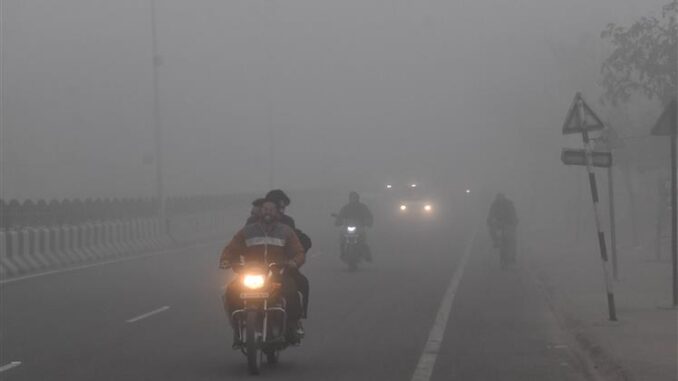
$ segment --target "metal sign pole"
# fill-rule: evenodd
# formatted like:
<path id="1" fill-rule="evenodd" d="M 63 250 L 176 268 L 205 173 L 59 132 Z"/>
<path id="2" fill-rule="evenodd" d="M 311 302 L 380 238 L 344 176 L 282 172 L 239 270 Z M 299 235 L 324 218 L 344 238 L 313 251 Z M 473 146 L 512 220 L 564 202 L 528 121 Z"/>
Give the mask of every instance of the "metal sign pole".
<path id="1" fill-rule="evenodd" d="M 609 211 L 611 234 L 611 251 L 612 257 L 613 277 L 615 281 L 619 281 L 618 272 L 618 263 L 616 241 L 616 230 L 615 211 L 614 192 L 613 171 L 613 167 L 608 167 L 608 187 L 609 207 Z"/>
<path id="2" fill-rule="evenodd" d="M 678 209 L 677 190 L 677 162 L 676 164 L 677 154 L 676 149 L 678 134 L 678 126 L 674 126 L 672 133 L 670 137 L 671 143 L 671 230 L 672 269 L 673 283 L 673 306 L 678 308 L 678 255 L 677 251 L 678 247 L 677 226 L 678 223 L 677 218 Z M 674 123 L 678 123 L 676 120 Z M 678 111 L 676 113 L 678 116 Z"/>
<path id="3" fill-rule="evenodd" d="M 592 164 L 592 146 L 588 135 L 588 131 L 583 127 L 583 101 L 580 100 L 577 105 L 577 111 L 580 116 L 579 120 L 582 125 L 582 136 L 584 145 L 586 152 L 586 164 L 592 196 L 595 221 L 604 276 L 608 306 L 609 320 L 613 321 L 617 320 L 614 294 L 613 289 L 612 282 L 610 278 L 606 243 L 604 233 L 601 228 L 598 206 L 599 198 L 595 175 Z"/>

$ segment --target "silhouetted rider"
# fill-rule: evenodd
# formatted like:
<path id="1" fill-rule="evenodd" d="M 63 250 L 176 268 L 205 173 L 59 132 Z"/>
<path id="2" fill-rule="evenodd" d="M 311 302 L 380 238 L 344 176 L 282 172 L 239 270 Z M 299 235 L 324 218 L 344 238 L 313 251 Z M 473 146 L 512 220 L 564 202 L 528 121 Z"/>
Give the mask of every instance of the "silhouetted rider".
<path id="1" fill-rule="evenodd" d="M 373 224 L 373 216 L 368 207 L 364 203 L 360 202 L 360 195 L 356 192 L 350 192 L 349 197 L 349 203 L 342 207 L 339 213 L 336 217 L 335 225 L 340 226 L 348 222 L 356 224 L 360 227 L 371 227 Z M 364 229 L 361 229 L 361 235 L 360 239 L 364 247 L 365 260 L 371 262 L 372 260 L 371 251 L 367 242 L 367 237 Z"/>
<path id="2" fill-rule="evenodd" d="M 512 261 L 515 256 L 515 247 L 516 227 L 518 223 L 517 214 L 513 202 L 506 197 L 503 193 L 498 193 L 495 199 L 491 205 L 487 219 L 487 223 L 491 238 L 492 238 L 494 247 L 498 248 L 501 244 L 500 238 L 505 238 L 505 242 L 508 246 L 509 255 Z"/>

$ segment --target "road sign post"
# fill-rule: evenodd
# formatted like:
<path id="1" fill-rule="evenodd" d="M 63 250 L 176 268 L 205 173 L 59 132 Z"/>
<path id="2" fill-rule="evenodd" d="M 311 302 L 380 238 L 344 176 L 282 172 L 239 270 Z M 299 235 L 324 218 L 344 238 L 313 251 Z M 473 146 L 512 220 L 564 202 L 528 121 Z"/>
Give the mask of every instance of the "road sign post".
<path id="1" fill-rule="evenodd" d="M 571 106 L 562 129 L 563 135 L 581 133 L 584 145 L 584 150 L 564 150 L 561 157 L 564 163 L 572 165 L 584 165 L 587 169 L 593 204 L 594 215 L 606 290 L 609 320 L 617 321 L 614 293 L 609 270 L 606 240 L 601 225 L 598 208 L 599 198 L 597 182 L 593 170 L 594 166 L 605 167 L 610 167 L 612 163 L 611 153 L 594 152 L 589 135 L 589 131 L 601 130 L 605 128 L 604 123 L 586 103 L 579 92 L 577 93 Z M 583 161 L 579 160 L 583 155 Z"/>
<path id="2" fill-rule="evenodd" d="M 613 270 L 613 277 L 615 281 L 619 281 L 618 267 L 618 263 L 616 241 L 616 222 L 615 213 L 614 192 L 613 169 L 611 165 L 608 169 L 608 190 L 609 206 L 609 210 L 611 241 L 612 266 Z"/>
<path id="3" fill-rule="evenodd" d="M 678 168 L 677 159 L 677 151 L 678 127 L 678 106 L 675 98 L 668 104 L 656 123 L 652 130 L 652 135 L 669 136 L 670 140 L 671 162 L 669 166 L 671 173 L 671 245 L 672 271 L 672 301 L 674 307 L 678 307 L 678 224 L 677 212 L 678 214 L 677 185 Z"/>

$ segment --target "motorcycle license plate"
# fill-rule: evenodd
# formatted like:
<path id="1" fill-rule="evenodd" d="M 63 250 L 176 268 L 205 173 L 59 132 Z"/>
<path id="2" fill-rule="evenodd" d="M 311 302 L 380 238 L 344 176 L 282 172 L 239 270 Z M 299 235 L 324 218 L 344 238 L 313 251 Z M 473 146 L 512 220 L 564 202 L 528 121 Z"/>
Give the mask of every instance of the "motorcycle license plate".
<path id="1" fill-rule="evenodd" d="M 267 292 L 245 292 L 240 294 L 241 299 L 265 299 L 269 297 L 269 293 Z"/>

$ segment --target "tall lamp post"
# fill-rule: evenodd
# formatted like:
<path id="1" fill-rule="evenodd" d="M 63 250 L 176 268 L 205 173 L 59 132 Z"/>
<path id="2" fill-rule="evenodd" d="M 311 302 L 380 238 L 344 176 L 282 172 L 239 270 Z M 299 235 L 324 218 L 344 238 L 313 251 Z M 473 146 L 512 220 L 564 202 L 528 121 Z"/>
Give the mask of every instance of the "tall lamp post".
<path id="1" fill-rule="evenodd" d="M 163 167 L 163 156 L 162 152 L 163 142 L 163 135 L 162 122 L 160 114 L 158 76 L 158 69 L 162 63 L 161 58 L 158 52 L 156 18 L 156 7 L 155 0 L 149 0 L 150 2 L 151 43 L 152 47 L 152 67 L 153 107 L 153 126 L 154 148 L 155 170 L 155 187 L 156 199 L 158 203 L 158 217 L 161 221 L 164 230 L 166 227 L 166 206 L 164 190 Z"/>

